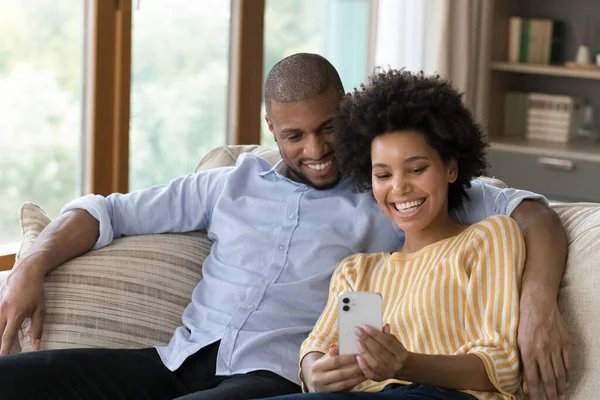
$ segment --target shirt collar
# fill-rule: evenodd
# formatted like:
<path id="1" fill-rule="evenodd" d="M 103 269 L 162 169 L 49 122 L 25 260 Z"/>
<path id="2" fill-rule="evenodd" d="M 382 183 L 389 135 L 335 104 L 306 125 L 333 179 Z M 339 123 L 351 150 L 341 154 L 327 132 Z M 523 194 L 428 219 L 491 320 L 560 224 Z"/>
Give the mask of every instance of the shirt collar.
<path id="1" fill-rule="evenodd" d="M 279 172 L 281 169 L 283 162 L 283 160 L 279 160 L 278 162 L 274 164 L 271 168 L 267 169 L 259 174 L 259 176 L 277 175 L 281 175 Z"/>

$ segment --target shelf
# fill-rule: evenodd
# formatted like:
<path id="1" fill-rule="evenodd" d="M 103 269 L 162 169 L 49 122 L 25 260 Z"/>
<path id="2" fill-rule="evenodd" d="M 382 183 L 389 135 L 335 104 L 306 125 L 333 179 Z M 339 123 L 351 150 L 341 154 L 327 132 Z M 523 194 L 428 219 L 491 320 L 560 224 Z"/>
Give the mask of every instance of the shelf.
<path id="1" fill-rule="evenodd" d="M 600 162 L 600 146 L 591 144 L 575 143 L 559 144 L 561 143 L 549 143 L 541 141 L 536 141 L 520 138 L 490 138 L 490 149 L 520 153 L 533 154 L 551 157 L 563 157 L 596 162 Z"/>
<path id="2" fill-rule="evenodd" d="M 568 77 L 573 78 L 600 80 L 600 68 L 592 69 L 588 69 L 568 68 L 559 66 L 555 66 L 531 64 L 522 64 L 503 62 L 492 62 L 490 66 L 493 71 L 498 71 L 543 75 Z"/>

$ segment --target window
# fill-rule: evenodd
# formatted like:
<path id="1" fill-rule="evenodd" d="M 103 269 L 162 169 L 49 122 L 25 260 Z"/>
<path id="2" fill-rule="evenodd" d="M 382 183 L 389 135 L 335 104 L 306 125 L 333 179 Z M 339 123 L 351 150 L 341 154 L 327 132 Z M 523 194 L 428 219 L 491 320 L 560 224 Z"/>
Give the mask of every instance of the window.
<path id="1" fill-rule="evenodd" d="M 201 157 L 214 147 L 226 143 L 226 120 L 230 11 L 230 1 L 155 0 L 142 2 L 139 8 L 133 7 L 132 38 L 131 108 L 130 133 L 129 191 L 169 182 L 172 179 L 193 171 Z"/>
<path id="2" fill-rule="evenodd" d="M 321 54 L 335 66 L 339 73 L 347 93 L 365 81 L 368 74 L 367 68 L 368 56 L 369 4 L 368 0 L 267 0 L 265 6 L 265 22 L 264 69 L 263 80 L 276 62 L 289 55 L 300 52 L 308 52 Z M 274 146 L 273 137 L 263 121 L 261 136 L 261 144 Z M 264 115 L 264 104 L 261 114 Z"/>
<path id="3" fill-rule="evenodd" d="M 18 210 L 23 203 L 29 201 L 43 205 L 51 217 L 55 217 L 64 203 L 81 193 L 82 82 L 84 39 L 84 1 L 65 1 L 51 2 L 40 0 L 19 1 L 0 0 L 0 98 L 0 247 L 0 253 L 20 238 L 18 219 Z"/>

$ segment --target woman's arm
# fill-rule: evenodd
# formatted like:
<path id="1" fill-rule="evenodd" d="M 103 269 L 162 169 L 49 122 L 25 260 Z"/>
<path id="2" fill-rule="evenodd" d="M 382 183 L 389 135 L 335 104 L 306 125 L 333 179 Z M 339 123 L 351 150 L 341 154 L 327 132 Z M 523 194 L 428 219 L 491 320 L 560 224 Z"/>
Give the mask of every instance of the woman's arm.
<path id="1" fill-rule="evenodd" d="M 471 249 L 473 255 L 471 265 L 466 265 L 469 276 L 469 281 L 467 289 L 464 322 L 464 331 L 466 335 L 466 343 L 459 349 L 459 353 L 477 355 L 483 364 L 490 381 L 499 392 L 507 394 L 517 392 L 520 383 L 519 364 L 519 356 L 517 348 L 517 330 L 519 322 L 519 306 L 520 284 L 526 257 L 524 239 L 519 227 L 513 219 L 505 216 L 496 216 L 485 220 L 477 226 Z"/>
<path id="2" fill-rule="evenodd" d="M 447 355 L 430 355 L 408 352 L 395 336 L 390 333 L 390 327 L 387 323 L 381 331 L 369 326 L 363 327 L 356 332 L 361 342 L 362 349 L 358 361 L 367 378 L 377 381 L 381 381 L 392 378 L 404 381 L 415 382 L 458 390 L 497 391 L 488 377 L 485 366 L 480 358 L 473 354 Z"/>
<path id="3" fill-rule="evenodd" d="M 490 380 L 483 363 L 479 357 L 473 354 L 455 355 L 430 355 L 414 353 L 409 353 L 404 369 L 398 372 L 396 378 L 403 380 L 438 386 L 451 389 L 462 389 L 469 388 L 469 390 L 492 392 L 497 390 Z"/>

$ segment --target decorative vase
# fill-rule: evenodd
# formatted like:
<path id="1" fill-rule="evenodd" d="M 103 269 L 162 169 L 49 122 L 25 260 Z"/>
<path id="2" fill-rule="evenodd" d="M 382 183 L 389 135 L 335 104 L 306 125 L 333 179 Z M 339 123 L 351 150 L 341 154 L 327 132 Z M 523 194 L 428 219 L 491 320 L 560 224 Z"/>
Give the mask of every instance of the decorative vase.
<path id="1" fill-rule="evenodd" d="M 590 53 L 589 48 L 586 44 L 582 44 L 578 47 L 576 55 L 575 62 L 579 64 L 590 64 L 591 60 L 590 59 Z"/>

